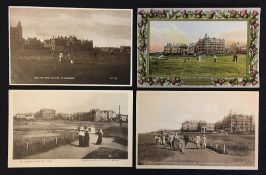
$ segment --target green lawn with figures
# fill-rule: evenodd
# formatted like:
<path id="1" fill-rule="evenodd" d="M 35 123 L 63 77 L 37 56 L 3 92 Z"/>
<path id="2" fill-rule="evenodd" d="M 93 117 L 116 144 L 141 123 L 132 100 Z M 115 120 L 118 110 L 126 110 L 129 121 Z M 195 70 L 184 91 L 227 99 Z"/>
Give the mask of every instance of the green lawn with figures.
<path id="1" fill-rule="evenodd" d="M 200 61 L 198 61 L 197 57 L 191 56 L 150 56 L 149 61 L 149 76 L 170 77 L 207 77 L 219 77 L 223 78 L 232 77 L 242 77 L 246 76 L 247 68 L 247 55 L 238 55 L 238 61 L 233 63 L 233 55 L 216 55 L 217 57 L 216 63 L 214 60 L 214 56 L 202 56 Z"/>

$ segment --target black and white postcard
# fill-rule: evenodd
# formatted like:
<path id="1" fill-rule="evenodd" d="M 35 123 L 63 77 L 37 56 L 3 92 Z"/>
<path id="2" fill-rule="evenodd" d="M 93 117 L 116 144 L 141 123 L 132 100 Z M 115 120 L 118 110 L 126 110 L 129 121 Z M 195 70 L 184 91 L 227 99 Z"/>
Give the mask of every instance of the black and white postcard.
<path id="1" fill-rule="evenodd" d="M 188 91 L 170 91 L 166 92 L 160 91 L 141 91 L 137 93 L 137 152 L 136 150 L 137 157 L 136 162 L 137 168 L 150 168 L 197 169 L 227 169 L 254 170 L 258 169 L 258 135 L 259 93 L 254 91 L 228 91 L 224 92 Z"/>
<path id="2" fill-rule="evenodd" d="M 89 91 L 83 90 L 79 91 L 55 90 L 9 90 L 9 139 L 8 162 L 8 167 L 106 167 L 132 167 L 132 91 Z"/>
<path id="3" fill-rule="evenodd" d="M 10 68 L 10 85 L 61 85 L 104 86 L 130 86 L 132 83 L 131 79 L 132 46 L 132 10 L 128 9 L 99 9 L 77 8 L 28 7 L 23 7 L 11 6 L 9 9 L 9 36 Z"/>

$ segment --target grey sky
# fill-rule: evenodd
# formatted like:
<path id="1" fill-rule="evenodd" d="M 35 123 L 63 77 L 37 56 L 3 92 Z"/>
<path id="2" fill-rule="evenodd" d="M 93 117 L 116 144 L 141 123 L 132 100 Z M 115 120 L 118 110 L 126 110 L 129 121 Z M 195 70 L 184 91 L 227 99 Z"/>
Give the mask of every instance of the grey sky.
<path id="1" fill-rule="evenodd" d="M 259 97 L 258 92 L 221 92 L 223 91 L 215 92 L 201 92 L 199 91 L 195 92 L 183 91 L 175 92 L 171 91 L 165 92 L 153 92 L 143 91 L 137 93 L 137 128 L 138 132 L 148 132 L 157 130 L 162 129 L 181 129 L 181 123 L 187 120 L 204 120 L 208 122 L 213 123 L 221 119 L 228 114 L 231 108 L 233 113 L 237 113 L 250 114 L 254 115 L 254 117 L 258 117 L 258 101 Z"/>
<path id="2" fill-rule="evenodd" d="M 56 110 L 56 112 L 70 113 L 75 112 L 86 112 L 94 108 L 109 110 L 113 110 L 118 113 L 119 109 L 118 105 L 121 105 L 121 114 L 128 114 L 128 105 L 131 100 L 128 94 L 129 91 L 117 92 L 119 91 L 95 91 L 74 91 L 54 90 L 47 91 L 43 90 L 39 91 L 35 90 L 20 90 L 18 91 L 10 91 L 11 97 L 10 95 L 10 100 L 14 101 L 9 106 L 13 109 L 13 114 L 19 113 L 30 112 L 36 112 L 43 108 L 52 108 Z"/>
<path id="3" fill-rule="evenodd" d="M 10 25 L 15 27 L 20 20 L 23 27 L 23 38 L 32 37 L 37 37 L 43 40 L 47 38 L 51 38 L 53 36 L 67 36 L 74 35 L 81 39 L 93 40 L 95 46 L 109 46 L 118 47 L 122 45 L 131 46 L 131 10 L 97 9 L 63 8 L 56 8 L 24 7 L 9 7 L 9 13 Z"/>

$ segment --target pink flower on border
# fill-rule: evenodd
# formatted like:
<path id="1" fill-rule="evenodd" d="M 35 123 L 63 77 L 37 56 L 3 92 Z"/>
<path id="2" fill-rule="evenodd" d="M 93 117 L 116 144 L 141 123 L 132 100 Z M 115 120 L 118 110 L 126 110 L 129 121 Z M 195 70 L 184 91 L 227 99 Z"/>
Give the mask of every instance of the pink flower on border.
<path id="1" fill-rule="evenodd" d="M 231 18 L 232 17 L 236 16 L 237 12 L 236 10 L 231 10 L 229 11 L 230 13 Z"/>
<path id="2" fill-rule="evenodd" d="M 259 14 L 258 11 L 254 10 L 253 9 L 253 13 L 252 13 L 254 17 L 258 15 Z"/>
<path id="3" fill-rule="evenodd" d="M 254 23 L 253 25 L 255 29 L 258 28 L 259 24 L 258 23 Z"/>
<path id="4" fill-rule="evenodd" d="M 241 10 L 240 12 L 240 16 L 243 17 L 246 15 L 247 15 L 247 10 Z"/>
<path id="5" fill-rule="evenodd" d="M 254 47 L 253 46 L 252 50 L 254 53 L 257 52 L 258 48 Z"/>
<path id="6" fill-rule="evenodd" d="M 175 85 L 177 82 L 177 80 L 175 79 L 173 80 L 172 81 L 172 85 Z"/>
<path id="7" fill-rule="evenodd" d="M 258 85 L 258 81 L 254 80 L 253 82 L 252 80 L 252 84 L 254 87 L 257 83 Z"/>
<path id="8" fill-rule="evenodd" d="M 142 9 L 137 13 L 142 16 L 144 15 L 144 9 Z"/>
<path id="9" fill-rule="evenodd" d="M 214 10 L 210 10 L 210 14 L 212 18 L 216 13 L 216 11 Z"/>
<path id="10" fill-rule="evenodd" d="M 154 15 L 155 14 L 157 13 L 155 9 L 150 9 L 150 13 Z"/>
<path id="11" fill-rule="evenodd" d="M 138 27 L 141 28 L 143 27 L 143 21 L 141 19 L 138 23 Z"/>
<path id="12" fill-rule="evenodd" d="M 203 12 L 203 10 L 196 10 L 195 12 L 196 14 L 201 16 Z"/>
<path id="13" fill-rule="evenodd" d="M 245 86 L 246 83 L 243 81 L 241 81 L 240 84 L 241 86 Z"/>
<path id="14" fill-rule="evenodd" d="M 161 15 L 165 15 L 166 13 L 166 11 L 164 10 L 159 10 L 159 14 Z"/>
<path id="15" fill-rule="evenodd" d="M 251 73 L 253 73 L 251 74 L 255 76 L 258 72 L 256 69 L 252 69 Z"/>

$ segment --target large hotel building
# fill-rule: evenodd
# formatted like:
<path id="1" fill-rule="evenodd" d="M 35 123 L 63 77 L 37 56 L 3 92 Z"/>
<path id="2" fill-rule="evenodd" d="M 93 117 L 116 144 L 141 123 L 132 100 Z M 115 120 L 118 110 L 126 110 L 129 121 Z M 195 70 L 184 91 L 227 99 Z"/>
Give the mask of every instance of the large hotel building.
<path id="1" fill-rule="evenodd" d="M 204 38 L 198 40 L 197 44 L 196 42 L 195 51 L 197 53 L 203 53 L 208 55 L 211 54 L 218 54 L 225 53 L 225 39 L 216 38 L 214 37 L 209 37 L 206 33 L 204 37 Z"/>
<path id="2" fill-rule="evenodd" d="M 223 39 L 213 37 L 209 37 L 206 33 L 204 37 L 205 38 L 201 38 L 194 44 L 192 43 L 188 45 L 184 44 L 175 44 L 167 43 L 164 47 L 164 53 L 169 54 L 187 55 L 192 54 L 208 54 L 206 55 L 215 54 L 221 54 L 226 52 L 225 45 L 225 41 L 224 37 Z"/>
<path id="3" fill-rule="evenodd" d="M 182 123 L 182 131 L 185 132 L 202 132 L 200 133 L 219 131 L 223 130 L 229 133 L 236 133 L 251 132 L 255 132 L 255 128 L 254 119 L 252 115 L 237 114 L 230 111 L 230 113 L 222 119 L 222 120 L 215 123 L 208 123 L 204 121 L 186 121 Z"/>

